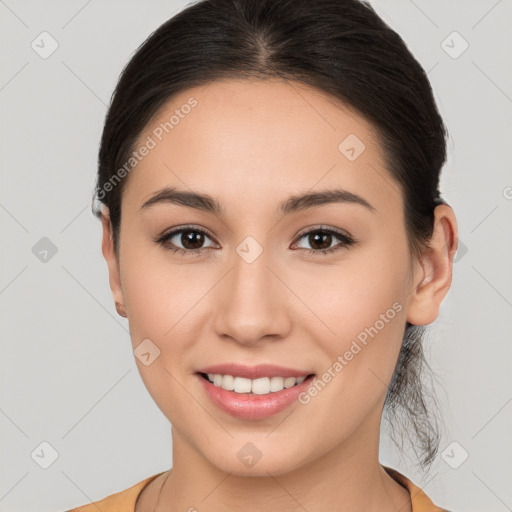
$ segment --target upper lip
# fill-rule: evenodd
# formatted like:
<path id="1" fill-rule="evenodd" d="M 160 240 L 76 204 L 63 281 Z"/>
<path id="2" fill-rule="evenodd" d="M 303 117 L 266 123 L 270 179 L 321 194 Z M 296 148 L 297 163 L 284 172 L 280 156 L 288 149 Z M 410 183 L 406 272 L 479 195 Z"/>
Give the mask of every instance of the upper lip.
<path id="1" fill-rule="evenodd" d="M 265 377 L 296 377 L 307 376 L 313 373 L 312 372 L 270 364 L 260 364 L 255 366 L 251 366 L 233 363 L 225 363 L 210 366 L 199 369 L 197 373 L 229 375 L 253 379 Z"/>

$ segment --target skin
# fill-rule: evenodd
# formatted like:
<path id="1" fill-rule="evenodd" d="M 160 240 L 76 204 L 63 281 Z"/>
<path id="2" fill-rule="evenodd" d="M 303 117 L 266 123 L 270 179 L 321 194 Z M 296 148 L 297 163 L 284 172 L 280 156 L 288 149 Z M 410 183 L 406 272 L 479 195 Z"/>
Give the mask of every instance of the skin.
<path id="1" fill-rule="evenodd" d="M 318 90 L 301 84 L 270 80 L 226 80 L 181 92 L 154 118 L 139 140 L 143 140 L 193 95 L 199 103 L 131 172 L 123 192 L 119 255 L 114 252 L 108 211 L 102 218 L 103 234 L 102 251 L 107 263 L 113 299 L 123 305 L 128 318 L 133 349 L 148 337 L 162 352 L 148 367 L 135 358 L 143 381 L 159 408 L 172 424 L 173 468 L 146 487 L 137 501 L 136 512 L 153 511 L 161 492 L 157 510 L 186 511 L 193 507 L 210 512 L 233 510 L 286 511 L 411 511 L 410 494 L 384 471 L 378 460 L 380 422 L 386 393 L 399 353 L 406 321 L 422 326 L 435 321 L 452 279 L 452 265 L 457 243 L 457 220 L 449 205 L 437 206 L 431 247 L 413 261 L 407 247 L 401 188 L 385 167 L 385 160 L 376 131 L 364 118 Z M 265 420 L 252 421 L 235 418 L 219 410 L 205 395 L 195 372 L 205 365 L 234 361 L 252 364 L 267 362 L 308 370 L 320 377 L 350 346 L 359 333 L 376 322 L 396 301 L 403 307 L 333 379 L 306 405 L 298 403 Z M 358 204 L 340 203 L 320 206 L 284 216 L 275 212 L 278 204 L 290 195 L 340 187 L 362 196 L 377 210 L 373 212 Z M 218 200 L 226 210 L 221 216 L 174 204 L 159 204 L 141 211 L 141 205 L 164 185 L 206 193 Z M 153 241 L 166 231 L 187 224 L 208 230 L 200 256 L 175 253 Z M 335 235 L 325 244 L 340 249 L 324 256 L 310 236 L 299 236 L 303 230 L 331 227 L 347 233 L 359 243 L 346 248 Z M 337 148 L 349 134 L 355 134 L 365 145 L 364 153 L 351 162 Z M 249 235 L 263 247 L 263 253 L 249 265 L 235 249 Z M 236 453 L 249 441 L 263 454 L 251 469 L 241 463 Z M 171 239 L 179 247 L 192 247 L 178 234 Z"/>

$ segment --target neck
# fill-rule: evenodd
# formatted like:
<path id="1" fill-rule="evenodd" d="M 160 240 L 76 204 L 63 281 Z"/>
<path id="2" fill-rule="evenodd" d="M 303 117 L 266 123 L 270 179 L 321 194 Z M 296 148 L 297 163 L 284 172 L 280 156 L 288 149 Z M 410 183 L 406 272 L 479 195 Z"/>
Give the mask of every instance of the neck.
<path id="1" fill-rule="evenodd" d="M 330 510 L 341 512 L 360 510 L 380 512 L 412 512 L 409 492 L 388 475 L 378 461 L 378 436 L 373 436 L 370 443 L 367 431 L 362 428 L 358 430 L 353 439 L 348 440 L 326 453 L 292 471 L 280 475 L 256 476 L 240 476 L 225 472 L 210 463 L 188 443 L 187 438 L 173 428 L 173 466 L 159 492 L 158 507 L 150 510 L 171 512 L 208 509 L 209 512 L 219 512 L 227 510 L 247 510 L 293 512 L 305 510 L 312 512 Z"/>

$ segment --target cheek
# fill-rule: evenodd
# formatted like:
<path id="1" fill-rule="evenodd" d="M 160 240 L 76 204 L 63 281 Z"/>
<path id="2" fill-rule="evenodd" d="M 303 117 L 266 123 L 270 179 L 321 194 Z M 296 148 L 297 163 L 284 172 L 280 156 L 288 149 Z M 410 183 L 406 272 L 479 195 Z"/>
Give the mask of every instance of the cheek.
<path id="1" fill-rule="evenodd" d="M 384 332 L 392 331 L 388 324 L 397 324 L 397 318 L 401 318 L 400 312 L 404 294 L 404 285 L 407 277 L 404 272 L 399 270 L 401 264 L 390 260 L 384 261 L 381 256 L 378 261 L 369 254 L 359 254 L 352 259 L 345 261 L 341 264 L 318 270 L 315 277 L 308 276 L 301 278 L 303 286 L 300 292 L 312 306 L 313 311 L 318 314 L 318 329 L 328 327 L 331 335 L 326 337 L 338 344 L 356 336 L 377 323 L 378 330 Z M 318 286 L 311 286 L 316 282 Z"/>
<path id="2" fill-rule="evenodd" d="M 402 341 L 406 318 L 404 303 L 404 293 L 407 277 L 399 262 L 385 261 L 381 257 L 379 261 L 361 258 L 348 268 L 332 273 L 327 286 L 322 288 L 324 293 L 318 293 L 309 296 L 323 322 L 315 322 L 316 339 L 320 341 L 328 357 L 328 365 L 325 370 L 343 377 L 336 379 L 343 393 L 347 392 L 350 397 L 360 397 L 362 393 L 369 393 L 379 397 L 381 391 L 385 391 L 394 369 Z M 325 336 L 326 324 L 329 328 L 329 333 Z"/>
<path id="3" fill-rule="evenodd" d="M 122 256 L 121 278 L 123 286 L 123 293 L 129 314 L 130 330 L 135 341 L 141 337 L 155 338 L 164 341 L 172 336 L 174 329 L 182 328 L 182 324 L 186 324 L 188 320 L 188 314 L 199 300 L 208 290 L 208 278 L 203 265 L 177 264 L 178 260 L 158 246 L 135 242 L 130 245 L 126 245 L 125 252 Z"/>
<path id="4" fill-rule="evenodd" d="M 329 440 L 333 442 L 341 436 L 346 436 L 370 414 L 380 414 L 381 409 L 400 349 L 405 321 L 404 309 L 394 293 L 390 292 L 393 288 L 386 288 L 386 283 L 381 284 L 388 292 L 376 293 L 375 287 L 369 287 L 366 294 L 359 294 L 356 299 L 350 294 L 338 294 L 336 300 L 329 301 L 329 316 L 324 318 L 336 335 L 315 337 L 326 356 L 323 371 L 317 378 L 320 382 L 310 391 L 311 409 L 318 417 L 317 428 L 322 429 Z M 327 310 L 323 309 L 325 315 Z"/>
<path id="5" fill-rule="evenodd" d="M 194 308 L 205 291 L 196 286 L 190 271 L 183 266 L 166 263 L 162 257 L 156 257 L 148 251 L 135 251 L 125 257 L 122 273 L 123 291 L 128 308 L 128 317 L 132 347 L 135 351 L 135 361 L 144 384 L 158 407 L 171 423 L 179 425 L 183 415 L 190 414 L 190 397 L 186 398 L 181 384 L 184 376 L 181 369 L 191 367 L 187 358 L 190 340 L 195 338 L 194 330 L 197 326 L 191 324 L 195 312 Z M 158 355 L 148 366 L 136 354 L 143 351 L 139 347 L 147 346 Z M 207 282 L 203 286 L 207 291 Z"/>
<path id="6" fill-rule="evenodd" d="M 156 344 L 158 356 L 151 365 L 146 366 L 136 358 L 138 368 L 146 387 L 158 406 L 171 422 L 178 418 L 170 418 L 169 413 L 178 416 L 177 410 L 184 394 L 180 384 L 194 365 L 192 358 L 194 341 L 201 338 L 205 323 L 208 319 L 205 297 L 214 284 L 214 277 L 210 268 L 205 265 L 179 264 L 170 261 L 166 254 L 158 251 L 144 249 L 125 256 L 125 264 L 122 268 L 123 291 L 128 308 L 128 317 L 132 347 L 136 354 L 142 350 L 144 340 L 151 340 L 150 347 Z"/>

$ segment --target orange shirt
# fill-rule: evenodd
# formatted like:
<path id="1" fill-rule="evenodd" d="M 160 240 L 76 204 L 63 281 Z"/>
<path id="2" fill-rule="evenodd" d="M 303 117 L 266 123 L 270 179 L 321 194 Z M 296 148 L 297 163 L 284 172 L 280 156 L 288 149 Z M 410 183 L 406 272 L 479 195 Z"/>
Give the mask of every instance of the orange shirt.
<path id="1" fill-rule="evenodd" d="M 123 491 L 111 495 L 99 501 L 75 508 L 66 512 L 98 512 L 99 509 L 102 512 L 134 512 L 137 498 L 147 484 L 165 472 L 161 472 L 146 479 Z M 444 509 L 437 507 L 427 496 L 423 491 L 403 475 L 394 469 L 383 466 L 390 476 L 408 490 L 411 496 L 412 508 L 413 512 L 449 512 Z"/>

